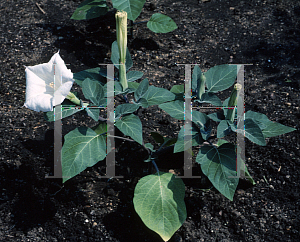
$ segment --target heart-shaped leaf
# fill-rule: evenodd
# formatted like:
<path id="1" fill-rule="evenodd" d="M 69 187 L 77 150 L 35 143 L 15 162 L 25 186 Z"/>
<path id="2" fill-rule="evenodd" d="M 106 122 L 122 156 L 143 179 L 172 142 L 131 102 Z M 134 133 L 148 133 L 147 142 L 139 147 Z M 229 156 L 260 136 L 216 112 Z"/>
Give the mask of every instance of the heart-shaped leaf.
<path id="1" fill-rule="evenodd" d="M 69 179 L 75 176 L 87 168 L 93 166 L 99 161 L 103 160 L 106 156 L 106 136 L 97 134 L 92 129 L 85 127 L 79 127 L 64 136 L 65 142 L 62 148 L 62 168 L 63 182 L 65 182 Z"/>
<path id="2" fill-rule="evenodd" d="M 207 87 L 208 88 L 207 92 L 211 92 L 213 93 L 225 90 L 233 85 L 236 79 L 237 75 L 237 65 L 229 65 L 225 64 L 227 65 L 221 65 L 210 68 L 205 74 Z"/>
<path id="3" fill-rule="evenodd" d="M 159 105 L 160 108 L 166 112 L 171 116 L 179 120 L 184 120 L 184 102 L 179 100 L 176 100 L 176 101 L 164 103 Z"/>
<path id="4" fill-rule="evenodd" d="M 158 105 L 165 102 L 171 101 L 175 99 L 175 94 L 163 88 L 156 87 L 152 86 L 149 86 L 147 93 L 143 96 L 147 101 L 149 106 L 156 105 Z"/>
<path id="5" fill-rule="evenodd" d="M 143 139 L 142 138 L 142 124 L 140 120 L 136 115 L 132 114 L 125 116 L 117 121 L 116 120 L 115 126 L 125 135 L 129 136 L 140 144 L 142 144 Z"/>
<path id="6" fill-rule="evenodd" d="M 80 4 L 71 17 L 71 19 L 78 20 L 86 20 L 96 18 L 106 14 L 108 10 L 108 5 L 107 7 L 106 1 L 102 0 L 86 0 Z"/>
<path id="7" fill-rule="evenodd" d="M 164 241 L 168 241 L 172 236 L 181 226 L 184 222 L 187 216 L 186 207 L 184 202 L 185 190 L 185 186 L 181 179 L 170 173 L 159 172 L 159 174 L 149 175 L 140 179 L 135 189 L 134 194 L 133 202 L 135 210 L 147 227 L 159 234 Z"/>
<path id="8" fill-rule="evenodd" d="M 236 157 L 235 146 L 230 143 L 225 143 L 217 148 L 213 146 L 208 146 L 206 145 L 201 147 L 197 156 L 196 162 L 200 164 L 203 172 L 209 179 L 216 189 L 226 197 L 232 201 L 237 186 L 240 179 L 235 178 L 237 173 L 236 170 Z"/>
<path id="9" fill-rule="evenodd" d="M 165 15 L 158 13 L 154 13 L 156 14 L 153 14 L 147 24 L 147 27 L 152 31 L 156 33 L 167 33 L 177 29 L 177 26 L 175 22 L 169 17 Z"/>
<path id="10" fill-rule="evenodd" d="M 118 10 L 127 12 L 128 19 L 132 20 L 133 21 L 139 16 L 141 12 L 146 0 L 112 0 L 113 6 L 115 8 Z"/>
<path id="11" fill-rule="evenodd" d="M 97 106 L 107 105 L 106 104 L 106 100 L 103 87 L 99 82 L 91 80 L 92 79 L 87 78 L 83 81 L 82 86 L 83 93 L 85 97 L 86 98 L 90 100 Z"/>

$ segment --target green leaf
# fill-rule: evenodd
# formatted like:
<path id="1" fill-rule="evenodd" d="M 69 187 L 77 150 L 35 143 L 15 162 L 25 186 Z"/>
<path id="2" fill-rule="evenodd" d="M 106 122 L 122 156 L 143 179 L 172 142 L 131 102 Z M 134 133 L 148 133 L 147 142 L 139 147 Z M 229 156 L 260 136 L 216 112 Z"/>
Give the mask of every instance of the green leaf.
<path id="1" fill-rule="evenodd" d="M 140 106 L 136 104 L 126 103 L 124 104 L 118 105 L 115 110 L 115 118 L 117 119 L 121 117 L 123 115 L 130 114 L 136 111 L 139 107 Z"/>
<path id="2" fill-rule="evenodd" d="M 152 86 L 149 86 L 147 93 L 142 97 L 148 101 L 148 105 L 150 106 L 154 105 L 158 105 L 165 102 L 171 101 L 175 99 L 175 94 L 163 88 L 156 87 Z"/>
<path id="3" fill-rule="evenodd" d="M 62 107 L 61 110 L 57 108 L 56 107 L 56 111 L 54 107 L 53 111 L 45 112 L 44 113 L 44 117 L 46 121 L 51 122 L 55 121 L 55 117 L 57 121 L 61 116 L 61 119 L 65 118 L 83 110 L 84 110 L 84 108 L 76 107 L 71 107 L 76 105 L 70 105 L 70 107 Z M 55 116 L 54 114 L 55 111 Z"/>
<path id="4" fill-rule="evenodd" d="M 151 135 L 156 142 L 162 144 L 164 143 L 164 137 L 160 134 L 156 132 L 151 132 Z"/>
<path id="5" fill-rule="evenodd" d="M 119 69 L 119 61 L 120 57 L 119 52 L 117 41 L 115 41 L 112 43 L 111 52 L 111 60 L 117 69 Z M 126 70 L 127 71 L 133 66 L 133 62 L 128 48 L 127 47 L 126 54 L 126 58 L 125 62 Z"/>
<path id="6" fill-rule="evenodd" d="M 184 134 L 185 128 L 183 124 L 178 134 L 178 138 L 175 144 L 174 149 L 174 153 L 176 153 L 184 151 L 189 149 L 189 142 L 186 138 L 185 140 L 185 132 Z M 188 131 L 192 136 L 192 146 L 196 146 L 201 145 L 204 141 L 201 134 L 199 133 L 195 127 L 195 125 L 192 125 L 191 130 L 188 130 Z"/>
<path id="7" fill-rule="evenodd" d="M 219 192 L 232 201 L 236 189 L 238 184 L 239 180 L 238 178 L 229 178 L 231 177 L 235 177 L 237 173 L 236 170 L 236 157 L 235 146 L 230 143 L 225 143 L 217 148 L 213 146 L 208 146 L 206 145 L 201 147 L 196 159 L 196 162 L 200 164 L 203 172 L 209 179 L 214 186 Z"/>
<path id="8" fill-rule="evenodd" d="M 88 78 L 95 81 L 99 81 L 100 83 L 104 83 L 106 82 L 100 73 L 101 71 L 102 70 L 98 67 L 96 68 L 88 69 L 80 72 L 74 73 L 73 76 L 74 79 L 77 84 L 82 87 L 82 82 L 87 78 Z"/>
<path id="9" fill-rule="evenodd" d="M 172 236 L 181 226 L 184 222 L 187 216 L 186 207 L 184 202 L 185 190 L 185 186 L 182 180 L 173 174 L 160 172 L 159 174 L 149 175 L 140 179 L 135 189 L 134 194 L 133 202 L 135 210 L 147 227 L 159 234 L 164 241 L 168 241 Z"/>
<path id="10" fill-rule="evenodd" d="M 106 100 L 104 92 L 104 89 L 100 83 L 96 81 L 94 81 L 88 78 L 86 78 L 82 83 L 82 87 L 83 93 L 85 97 L 86 98 L 92 101 L 93 103 L 94 104 L 99 107 L 99 106 L 106 105 Z"/>
<path id="11" fill-rule="evenodd" d="M 228 120 L 222 120 L 219 124 L 217 128 L 217 138 L 222 138 L 229 134 L 231 132 L 230 125 Z"/>
<path id="12" fill-rule="evenodd" d="M 78 20 L 86 20 L 96 18 L 106 14 L 108 10 L 108 5 L 107 7 L 106 1 L 102 0 L 86 0 L 80 4 L 71 17 L 71 19 Z"/>
<path id="13" fill-rule="evenodd" d="M 63 182 L 65 182 L 69 179 L 75 176 L 87 168 L 93 166 L 99 161 L 103 160 L 106 156 L 106 136 L 96 134 L 92 129 L 85 127 L 79 127 L 64 136 L 65 142 L 62 148 L 62 168 Z"/>
<path id="14" fill-rule="evenodd" d="M 217 113 L 214 113 L 207 115 L 209 118 L 213 120 L 213 121 L 220 122 L 225 119 L 225 118 L 224 114 L 220 112 L 215 112 Z"/>
<path id="15" fill-rule="evenodd" d="M 115 125 L 124 135 L 129 136 L 133 139 L 140 144 L 142 144 L 142 124 L 139 118 L 133 114 L 129 114 L 131 115 L 125 116 L 117 121 L 116 121 Z"/>
<path id="16" fill-rule="evenodd" d="M 176 101 L 164 103 L 160 104 L 159 107 L 166 112 L 172 117 L 179 120 L 184 120 L 184 102 L 182 101 L 176 100 Z"/>
<path id="17" fill-rule="evenodd" d="M 122 89 L 122 87 L 120 83 L 121 82 L 115 81 L 114 84 L 114 90 L 110 90 L 110 92 L 107 92 L 107 83 L 103 86 L 105 95 L 105 97 L 112 97 L 112 96 L 124 93 Z"/>
<path id="18" fill-rule="evenodd" d="M 214 93 L 225 90 L 233 85 L 236 79 L 237 75 L 237 65 L 229 65 L 225 64 L 227 65 L 221 65 L 210 68 L 205 74 L 207 87 L 208 88 L 207 92 L 211 92 Z"/>
<path id="19" fill-rule="evenodd" d="M 245 119 L 251 119 L 259 126 L 261 130 L 265 129 L 271 121 L 268 118 L 265 114 L 260 113 L 251 111 L 247 111 L 245 114 Z"/>
<path id="20" fill-rule="evenodd" d="M 91 129 L 95 131 L 95 133 L 99 135 L 100 134 L 108 133 L 107 132 L 107 126 L 106 122 L 102 121 L 99 121 L 99 124 L 98 124 L 94 127 Z"/>
<path id="21" fill-rule="evenodd" d="M 129 71 L 128 73 L 127 71 L 126 77 L 127 75 L 127 80 L 128 82 L 132 82 L 139 79 L 143 76 L 143 72 L 137 71 Z"/>
<path id="22" fill-rule="evenodd" d="M 210 136 L 212 128 L 211 129 L 210 121 L 209 117 L 205 114 L 198 111 L 193 111 L 192 114 L 192 122 L 197 125 L 200 130 L 202 138 L 205 140 L 207 140 Z"/>
<path id="23" fill-rule="evenodd" d="M 247 167 L 244 162 L 245 161 L 242 161 L 242 165 L 244 165 L 245 169 L 245 175 L 248 181 L 253 185 L 257 184 L 256 183 L 253 178 L 249 172 Z"/>
<path id="24" fill-rule="evenodd" d="M 100 110 L 99 108 L 90 108 L 88 107 L 85 109 L 88 115 L 89 116 L 95 120 L 96 121 L 98 121 L 99 120 Z"/>
<path id="25" fill-rule="evenodd" d="M 112 0 L 113 6 L 115 8 L 120 11 L 122 10 L 127 12 L 127 16 L 129 20 L 135 21 L 135 20 L 140 14 L 144 5 L 146 0 Z"/>
<path id="26" fill-rule="evenodd" d="M 268 137 L 273 137 L 287 133 L 297 130 L 294 128 L 283 125 L 279 123 L 273 122 L 270 121 L 267 125 L 267 126 L 262 132 L 265 138 Z"/>
<path id="27" fill-rule="evenodd" d="M 129 82 L 128 84 L 128 88 L 134 90 L 135 91 L 138 87 L 140 83 L 134 82 Z"/>
<path id="28" fill-rule="evenodd" d="M 178 28 L 175 22 L 169 17 L 165 15 L 158 13 L 156 13 L 152 15 L 150 19 L 147 23 L 147 27 L 152 31 L 156 33 L 167 33 L 172 31 Z"/>
<path id="29" fill-rule="evenodd" d="M 182 85 L 174 85 L 171 89 L 170 91 L 173 93 L 177 94 L 184 93 L 185 90 L 183 89 L 185 89 L 184 84 L 180 84 Z"/>
<path id="30" fill-rule="evenodd" d="M 193 111 L 192 114 L 192 122 L 199 126 L 199 128 L 202 128 L 206 126 L 208 121 L 209 121 L 209 117 L 205 114 L 198 111 Z"/>
<path id="31" fill-rule="evenodd" d="M 227 116 L 228 106 L 229 101 L 230 97 L 229 97 L 224 101 L 222 106 L 224 107 L 223 110 L 224 116 L 226 117 Z"/>
<path id="32" fill-rule="evenodd" d="M 195 65 L 193 70 L 192 79 L 192 90 L 193 92 L 197 92 L 198 88 L 199 84 L 200 86 L 201 76 L 202 73 L 200 67 L 197 65 Z"/>
<path id="33" fill-rule="evenodd" d="M 135 104 L 138 104 L 144 108 L 147 108 L 149 106 L 148 101 L 144 98 L 140 98 L 138 102 Z"/>
<path id="34" fill-rule="evenodd" d="M 242 130 L 243 129 L 236 129 L 236 126 L 232 124 L 231 127 L 234 132 L 237 132 L 243 134 L 251 141 L 259 145 L 264 146 L 266 145 L 265 138 L 259 126 L 251 119 L 246 119 L 244 122 L 244 127 L 246 127 Z"/>
<path id="35" fill-rule="evenodd" d="M 210 103 L 215 106 L 219 107 L 222 106 L 222 103 L 220 99 L 214 94 L 210 92 L 202 94 L 202 97 L 200 102 L 203 103 Z"/>
<path id="36" fill-rule="evenodd" d="M 222 139 L 218 139 L 218 141 L 217 146 L 221 146 L 222 144 L 229 143 L 228 141 Z"/>
<path id="37" fill-rule="evenodd" d="M 149 82 L 147 78 L 142 81 L 137 89 L 134 94 L 135 100 L 137 101 L 144 96 L 147 91 L 149 87 Z"/>

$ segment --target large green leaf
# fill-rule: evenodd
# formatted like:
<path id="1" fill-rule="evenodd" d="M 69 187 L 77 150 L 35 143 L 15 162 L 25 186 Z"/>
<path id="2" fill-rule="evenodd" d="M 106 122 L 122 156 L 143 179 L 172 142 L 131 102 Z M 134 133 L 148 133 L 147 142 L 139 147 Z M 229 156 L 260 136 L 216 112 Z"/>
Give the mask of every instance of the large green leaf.
<path id="1" fill-rule="evenodd" d="M 132 114 L 130 114 L 130 115 L 122 117 L 122 119 L 118 119 L 120 120 L 116 121 L 115 126 L 125 135 L 129 136 L 140 144 L 142 144 L 142 124 L 140 120 L 136 115 Z"/>
<path id="2" fill-rule="evenodd" d="M 179 120 L 184 120 L 184 102 L 179 100 L 176 100 L 176 101 L 164 103 L 160 104 L 159 107 L 166 112 L 171 116 Z"/>
<path id="3" fill-rule="evenodd" d="M 237 125 L 231 124 L 231 129 L 235 132 L 237 132 L 243 134 L 251 141 L 259 145 L 264 146 L 266 145 L 265 138 L 258 124 L 257 124 L 251 119 L 245 119 L 244 124 L 244 129 L 237 129 L 236 126 Z"/>
<path id="4" fill-rule="evenodd" d="M 156 13 L 152 15 L 150 19 L 147 23 L 147 27 L 152 31 L 156 33 L 167 33 L 177 29 L 177 26 L 175 22 L 169 17 L 165 15 L 158 13 Z"/>
<path id="5" fill-rule="evenodd" d="M 229 65 L 225 64 L 227 65 L 221 65 L 210 68 L 205 74 L 206 80 L 206 84 L 208 89 L 207 92 L 213 92 L 213 93 L 225 90 L 233 85 L 236 79 L 237 75 L 237 65 Z"/>
<path id="6" fill-rule="evenodd" d="M 247 111 L 245 114 L 245 119 L 251 119 L 259 126 L 261 130 L 265 129 L 267 126 L 267 124 L 271 122 L 265 114 L 260 113 L 252 111 Z"/>
<path id="7" fill-rule="evenodd" d="M 105 81 L 103 77 L 100 73 L 104 71 L 98 67 L 96 68 L 89 69 L 79 72 L 73 74 L 73 78 L 74 78 L 76 83 L 80 86 L 82 87 L 82 82 L 87 78 L 88 78 L 95 81 L 99 81 L 100 83 L 104 83 Z"/>
<path id="8" fill-rule="evenodd" d="M 88 78 L 86 78 L 82 83 L 82 87 L 83 93 L 85 97 L 86 98 L 92 101 L 93 103 L 94 104 L 99 107 L 99 106 L 106 105 L 106 101 L 107 103 L 105 96 L 104 89 L 100 83 L 96 81 L 94 81 Z"/>
<path id="9" fill-rule="evenodd" d="M 279 123 L 273 122 L 270 121 L 267 125 L 267 126 L 262 132 L 265 138 L 268 137 L 273 137 L 287 133 L 297 130 L 294 128 L 283 125 Z"/>
<path id="10" fill-rule="evenodd" d="M 154 105 L 158 105 L 165 102 L 171 101 L 175 99 L 175 94 L 163 88 L 156 87 L 152 86 L 149 86 L 147 93 L 142 97 L 147 100 L 149 106 Z"/>
<path id="11" fill-rule="evenodd" d="M 127 15 L 128 19 L 134 21 L 140 14 L 144 5 L 146 0 L 112 0 L 113 6 L 115 8 L 118 10 L 122 10 L 127 12 Z"/>
<path id="12" fill-rule="evenodd" d="M 202 146 L 196 158 L 196 162 L 200 164 L 203 172 L 209 179 L 216 189 L 226 197 L 232 201 L 236 188 L 238 184 L 239 180 L 238 178 L 230 178 L 232 177 L 236 177 L 237 172 L 236 171 L 236 157 L 235 146 L 230 143 L 225 143 L 218 147 L 210 146 Z"/>
<path id="13" fill-rule="evenodd" d="M 108 7 L 105 0 L 86 0 L 80 4 L 71 17 L 71 19 L 78 20 L 84 20 L 96 18 L 107 13 L 108 9 Z"/>
<path id="14" fill-rule="evenodd" d="M 184 202 L 185 190 L 185 186 L 182 180 L 173 174 L 160 172 L 158 176 L 158 174 L 149 175 L 140 179 L 135 189 L 134 194 L 133 202 L 135 210 L 147 227 L 159 234 L 164 241 L 168 241 L 172 236 L 181 226 L 184 222 L 187 216 L 186 207 Z"/>
<path id="15" fill-rule="evenodd" d="M 64 136 L 65 142 L 62 148 L 62 168 L 63 182 L 65 182 L 69 179 L 75 176 L 87 168 L 93 166 L 99 161 L 103 160 L 106 156 L 106 136 L 95 133 L 92 129 L 85 127 L 79 127 Z"/>
<path id="16" fill-rule="evenodd" d="M 112 43 L 111 52 L 111 60 L 117 69 L 119 69 L 119 61 L 120 57 L 119 52 L 117 41 L 115 41 Z M 128 48 L 127 47 L 126 54 L 126 58 L 125 62 L 126 70 L 127 71 L 133 66 L 133 62 Z"/>

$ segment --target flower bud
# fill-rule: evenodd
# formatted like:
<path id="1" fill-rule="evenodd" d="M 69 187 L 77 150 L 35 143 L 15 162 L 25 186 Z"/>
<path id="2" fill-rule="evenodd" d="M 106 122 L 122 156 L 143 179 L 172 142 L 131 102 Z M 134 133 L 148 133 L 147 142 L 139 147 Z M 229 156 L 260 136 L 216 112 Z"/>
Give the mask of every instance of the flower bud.
<path id="1" fill-rule="evenodd" d="M 119 60 L 119 65 L 120 63 L 119 70 L 119 80 L 124 90 L 128 88 L 128 85 L 126 75 L 126 70 L 125 63 L 126 59 L 127 43 L 127 12 L 123 11 L 118 11 L 115 15 L 116 21 L 116 27 L 117 41 L 119 52 L 120 59 Z"/>
<path id="2" fill-rule="evenodd" d="M 80 100 L 75 96 L 76 95 L 71 92 L 70 91 L 66 97 L 66 99 L 70 100 L 70 101 L 79 106 L 80 104 Z"/>
<path id="3" fill-rule="evenodd" d="M 235 108 L 237 105 L 239 94 L 242 88 L 242 85 L 238 83 L 234 85 L 234 88 L 231 94 L 228 104 L 228 108 L 230 108 L 227 112 L 226 120 L 230 120 L 232 122 L 234 121 L 235 113 Z"/>
<path id="4" fill-rule="evenodd" d="M 206 78 L 203 73 L 201 73 L 200 80 L 198 84 L 198 99 L 202 100 L 201 99 L 202 96 L 205 92 L 205 88 Z"/>

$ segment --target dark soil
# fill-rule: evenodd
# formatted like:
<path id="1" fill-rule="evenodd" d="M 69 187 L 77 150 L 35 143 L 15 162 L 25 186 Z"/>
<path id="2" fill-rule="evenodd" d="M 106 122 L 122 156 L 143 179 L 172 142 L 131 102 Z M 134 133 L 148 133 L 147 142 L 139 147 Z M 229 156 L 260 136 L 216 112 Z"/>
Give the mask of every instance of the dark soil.
<path id="1" fill-rule="evenodd" d="M 257 184 L 251 187 L 245 182 L 239 186 L 232 203 L 213 189 L 205 191 L 202 179 L 184 179 L 186 190 L 187 219 L 181 228 L 176 232 L 170 241 L 299 241 L 300 187 L 299 87 L 300 69 L 300 3 L 293 0 L 252 0 L 248 1 L 200 0 L 189 0 L 181 1 L 168 0 L 160 1 L 147 1 L 144 9 L 137 21 L 148 19 L 155 12 L 166 14 L 174 19 L 178 26 L 177 30 L 167 34 L 155 34 L 148 30 L 145 24 L 135 25 L 129 47 L 134 63 L 134 69 L 142 71 L 151 84 L 169 89 L 175 84 L 184 84 L 184 67 L 176 65 L 198 63 L 203 71 L 216 65 L 231 63 L 238 64 L 254 64 L 245 68 L 245 109 L 267 114 L 270 120 L 296 128 L 294 132 L 267 140 L 267 146 L 261 147 L 246 140 L 246 163 Z M 24 108 L 26 83 L 24 66 L 46 63 L 58 50 L 73 73 L 97 66 L 102 63 L 110 63 L 110 47 L 115 38 L 115 24 L 113 11 L 104 18 L 87 21 L 76 21 L 69 19 L 81 0 L 5 0 L 0 2 L 0 45 L 0 117 L 0 241 L 161 241 L 159 236 L 145 227 L 134 210 L 132 201 L 134 188 L 139 178 L 149 173 L 147 164 L 143 163 L 144 153 L 133 143 L 120 143 L 117 155 L 117 174 L 125 178 L 107 180 L 99 177 L 105 173 L 105 160 L 63 184 L 61 179 L 46 179 L 45 175 L 53 171 L 53 124 L 45 121 L 42 114 Z M 182 123 L 175 121 L 156 107 L 141 111 L 145 141 L 154 143 L 148 134 L 156 130 L 166 136 L 175 137 Z M 78 126 L 90 126 L 94 121 L 85 121 L 86 117 L 80 113 L 63 121 L 63 134 L 67 133 Z M 174 170 L 173 157 L 166 155 L 160 165 Z M 36 6 L 37 2 L 43 11 Z M 200 169 L 196 165 L 195 172 Z"/>

